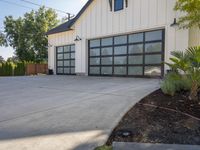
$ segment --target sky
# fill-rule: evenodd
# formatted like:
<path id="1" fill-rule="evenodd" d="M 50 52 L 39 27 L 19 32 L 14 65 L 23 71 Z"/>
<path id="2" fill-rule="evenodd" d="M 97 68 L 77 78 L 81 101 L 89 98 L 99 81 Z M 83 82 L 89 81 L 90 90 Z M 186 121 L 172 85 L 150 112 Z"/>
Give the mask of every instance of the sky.
<path id="1" fill-rule="evenodd" d="M 3 25 L 4 17 L 7 16 L 11 15 L 15 18 L 17 18 L 21 16 L 23 16 L 23 14 L 32 10 L 32 9 L 36 10 L 40 7 L 30 4 L 26 3 L 21 0 L 0 0 L 0 30 L 3 30 Z M 62 11 L 68 12 L 72 14 L 76 15 L 87 1 L 88 0 L 27 0 L 41 5 L 43 5 L 54 8 L 55 9 L 64 10 Z M 13 56 L 14 50 L 10 47 L 4 48 L 6 47 L 0 47 L 0 56 L 3 56 L 5 60 L 9 57 Z M 58 12 L 58 17 L 61 18 L 65 16 L 65 14 Z M 11 3 L 13 4 L 10 4 Z"/>

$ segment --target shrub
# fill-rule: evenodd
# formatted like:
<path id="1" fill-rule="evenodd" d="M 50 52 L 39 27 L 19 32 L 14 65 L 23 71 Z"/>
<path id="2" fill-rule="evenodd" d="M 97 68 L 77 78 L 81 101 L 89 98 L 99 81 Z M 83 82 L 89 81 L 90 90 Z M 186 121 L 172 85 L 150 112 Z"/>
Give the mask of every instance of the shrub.
<path id="1" fill-rule="evenodd" d="M 176 92 L 178 92 L 182 90 L 189 90 L 191 86 L 191 81 L 187 79 L 184 75 L 180 75 L 179 73 L 175 72 L 171 72 L 166 75 L 164 80 L 161 85 L 161 90 L 162 88 L 163 93 L 173 96 L 174 96 Z"/>
<path id="2" fill-rule="evenodd" d="M 190 93 L 189 98 L 191 100 L 198 100 L 198 94 L 200 86 L 200 46 L 196 47 L 195 47 L 187 49 L 185 52 L 179 51 L 174 51 L 170 54 L 175 57 L 169 59 L 173 62 L 171 63 L 166 63 L 172 70 L 176 72 L 176 77 L 180 77 L 181 75 L 181 80 L 179 80 L 172 75 L 168 75 L 164 81 L 162 87 L 163 91 L 167 93 L 170 93 L 170 95 L 174 95 L 174 92 L 181 90 L 179 89 L 189 88 Z M 177 82 L 180 82 L 180 81 L 182 82 L 177 84 Z M 182 74 L 183 72 L 183 76 Z"/>
<path id="3" fill-rule="evenodd" d="M 14 76 L 24 76 L 25 74 L 25 65 L 26 67 L 25 63 L 21 62 L 16 63 L 16 66 L 14 68 Z"/>
<path id="4" fill-rule="evenodd" d="M 1 68 L 0 71 L 0 76 L 12 76 L 13 74 L 13 65 L 11 63 L 5 62 L 7 63 L 2 63 L 0 67 Z"/>
<path id="5" fill-rule="evenodd" d="M 16 63 L 8 62 L 4 62 L 6 63 L 1 63 L 0 66 L 0 76 L 20 76 L 25 75 L 25 68 L 26 64 L 22 62 L 19 62 L 15 64 Z"/>

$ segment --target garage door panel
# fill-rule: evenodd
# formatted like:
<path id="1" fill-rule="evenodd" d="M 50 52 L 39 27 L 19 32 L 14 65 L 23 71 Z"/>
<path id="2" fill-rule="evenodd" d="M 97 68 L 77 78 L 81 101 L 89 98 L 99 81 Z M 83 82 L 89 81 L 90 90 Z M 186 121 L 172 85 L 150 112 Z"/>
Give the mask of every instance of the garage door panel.
<path id="1" fill-rule="evenodd" d="M 145 35 L 145 41 L 153 41 L 162 40 L 163 36 L 163 34 L 162 30 L 157 30 L 159 31 L 154 31 L 146 32 Z"/>
<path id="2" fill-rule="evenodd" d="M 145 52 L 147 53 L 158 52 L 162 52 L 162 42 L 158 42 L 154 43 L 151 43 L 145 44 Z"/>
<path id="3" fill-rule="evenodd" d="M 162 62 L 162 55 L 158 54 L 159 55 L 145 55 L 145 64 L 161 64 Z"/>
<path id="4" fill-rule="evenodd" d="M 95 49 L 90 49 L 90 56 L 100 56 L 100 48 L 93 48 Z"/>
<path id="5" fill-rule="evenodd" d="M 132 66 L 128 67 L 128 75 L 138 76 L 142 76 L 143 74 L 143 67 L 139 66 Z"/>
<path id="6" fill-rule="evenodd" d="M 161 76 L 161 67 L 159 66 L 146 66 L 145 69 L 145 75 L 148 76 Z"/>
<path id="7" fill-rule="evenodd" d="M 91 40 L 89 42 L 89 75 L 100 75 L 105 76 L 103 75 L 118 76 L 143 76 L 147 77 L 162 76 L 164 68 L 163 62 L 164 54 L 164 30 L 158 30 L 154 31 L 151 31 L 126 35 L 116 36 Z"/>
<path id="8" fill-rule="evenodd" d="M 101 60 L 101 64 L 104 65 L 112 65 L 113 61 L 113 57 L 102 57 Z"/>
<path id="9" fill-rule="evenodd" d="M 75 46 L 73 45 L 68 45 L 64 46 L 60 46 L 56 48 L 57 60 L 56 59 L 57 69 L 57 74 L 60 75 L 71 75 L 75 74 L 75 71 L 72 69 L 70 68 L 75 68 Z"/>
<path id="10" fill-rule="evenodd" d="M 127 71 L 127 67 L 125 66 L 115 66 L 114 69 L 114 75 L 126 75 Z"/>
<path id="11" fill-rule="evenodd" d="M 144 36 L 144 34 L 142 33 L 137 33 L 139 34 L 135 34 L 129 35 L 129 43 L 136 43 L 143 42 Z"/>
<path id="12" fill-rule="evenodd" d="M 101 55 L 104 56 L 113 55 L 113 47 L 105 47 L 101 49 Z"/>
<path id="13" fill-rule="evenodd" d="M 132 54 L 143 53 L 143 44 L 135 44 L 133 45 L 129 45 L 128 50 L 129 48 L 129 54 Z"/>
<path id="14" fill-rule="evenodd" d="M 114 37 L 114 45 L 119 45 L 128 43 L 127 42 L 127 36 L 126 35 L 124 36 L 120 36 Z"/>
<path id="15" fill-rule="evenodd" d="M 126 65 L 127 63 L 127 56 L 115 56 L 114 59 L 114 64 L 117 65 L 124 65 L 122 64 Z"/>
<path id="16" fill-rule="evenodd" d="M 105 38 L 101 40 L 102 47 L 103 46 L 111 46 L 113 43 L 113 38 L 112 37 L 110 38 Z"/>
<path id="17" fill-rule="evenodd" d="M 143 55 L 137 55 L 135 56 L 128 56 L 128 61 L 129 59 L 128 64 L 129 64 L 132 65 L 130 64 L 136 65 L 138 64 L 142 65 L 143 63 Z"/>
<path id="18" fill-rule="evenodd" d="M 117 55 L 121 55 L 125 54 L 126 56 L 127 52 L 127 46 L 116 46 L 118 47 L 114 47 L 114 54 Z"/>
<path id="19" fill-rule="evenodd" d="M 113 73 L 113 71 L 112 66 L 105 66 L 101 68 L 102 75 L 112 75 Z"/>

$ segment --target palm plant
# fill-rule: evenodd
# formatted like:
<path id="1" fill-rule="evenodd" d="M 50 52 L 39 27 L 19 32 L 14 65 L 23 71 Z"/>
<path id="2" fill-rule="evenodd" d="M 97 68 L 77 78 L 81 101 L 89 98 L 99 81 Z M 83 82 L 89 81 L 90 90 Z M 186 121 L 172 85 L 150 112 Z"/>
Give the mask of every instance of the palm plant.
<path id="1" fill-rule="evenodd" d="M 184 52 L 180 51 L 174 51 L 170 54 L 175 57 L 169 59 L 173 62 L 171 63 L 166 63 L 171 69 L 179 74 L 181 74 L 186 77 L 188 81 L 189 79 L 191 83 L 189 99 L 192 100 L 198 100 L 198 95 L 200 84 L 200 46 L 197 47 L 193 47 L 188 49 Z"/>
<path id="2" fill-rule="evenodd" d="M 188 62 L 190 62 L 190 65 L 188 69 L 187 74 L 188 78 L 191 80 L 192 84 L 191 83 L 190 99 L 198 100 L 197 99 L 199 98 L 197 97 L 200 85 L 200 46 L 198 47 L 189 48 L 186 52 L 186 54 L 188 58 Z"/>

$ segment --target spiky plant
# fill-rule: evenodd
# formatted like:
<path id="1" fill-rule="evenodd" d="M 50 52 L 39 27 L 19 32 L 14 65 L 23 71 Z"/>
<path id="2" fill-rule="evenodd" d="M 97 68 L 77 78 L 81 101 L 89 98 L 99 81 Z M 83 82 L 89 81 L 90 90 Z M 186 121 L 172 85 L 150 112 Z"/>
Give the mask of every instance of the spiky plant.
<path id="1" fill-rule="evenodd" d="M 172 63 L 166 63 L 170 68 L 180 74 L 181 74 L 187 78 L 187 80 L 189 80 L 191 81 L 191 85 L 189 99 L 194 100 L 198 100 L 198 95 L 200 84 L 200 46 L 195 47 L 189 48 L 184 52 L 180 51 L 174 51 L 170 54 L 174 57 L 170 59 Z"/>

